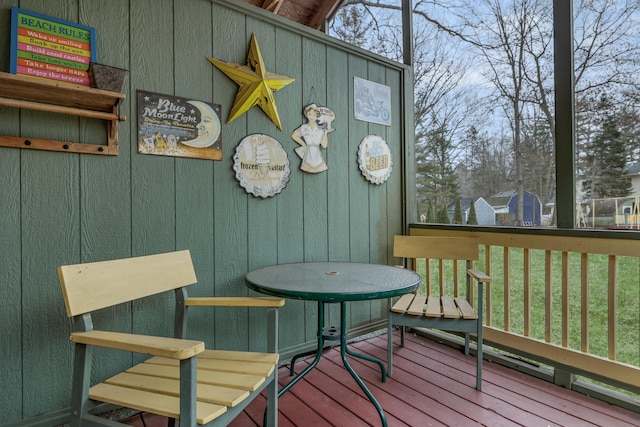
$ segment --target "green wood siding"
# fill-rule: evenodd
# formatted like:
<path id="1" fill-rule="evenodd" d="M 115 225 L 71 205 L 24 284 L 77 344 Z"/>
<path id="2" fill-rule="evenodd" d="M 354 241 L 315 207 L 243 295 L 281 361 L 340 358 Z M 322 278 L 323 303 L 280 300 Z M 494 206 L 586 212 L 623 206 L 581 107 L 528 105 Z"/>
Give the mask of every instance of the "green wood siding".
<path id="1" fill-rule="evenodd" d="M 191 295 L 248 295 L 243 276 L 248 270 L 272 264 L 305 261 L 342 260 L 394 264 L 389 245 L 394 234 L 403 232 L 406 196 L 403 192 L 407 144 L 403 90 L 410 74 L 406 67 L 369 54 L 238 1 L 198 0 L 0 0 L 0 67 L 0 71 L 8 72 L 10 9 L 15 6 L 97 28 L 97 61 L 129 70 L 125 102 L 120 112 L 128 117 L 119 127 L 119 156 L 109 157 L 0 147 L 0 297 L 6 303 L 0 314 L 0 425 L 62 411 L 69 406 L 73 346 L 68 339 L 71 326 L 65 312 L 56 270 L 58 265 L 150 254 L 190 248 L 199 282 L 189 290 Z M 294 77 L 296 81 L 275 94 L 284 130 L 280 131 L 257 106 L 222 129 L 223 160 L 213 161 L 137 154 L 136 90 L 144 90 L 220 103 L 225 122 L 238 86 L 205 60 L 205 56 L 244 64 L 252 32 L 256 34 L 268 71 Z M 291 180 L 277 197 L 262 200 L 247 194 L 234 177 L 232 158 L 241 139 L 251 133 L 264 133 L 277 139 L 287 151 L 291 165 Z M 265 314 L 258 310 L 193 308 L 188 334 L 218 348 L 265 350 Z M 100 120 L 0 107 L 0 134 L 106 144 L 106 125 Z M 173 330 L 173 296 L 167 295 L 101 311 L 94 318 L 95 325 L 138 333 L 170 335 Z M 317 174 L 302 173 L 290 133 L 306 120 L 301 111 L 309 102 L 330 108 L 337 114 L 323 154 L 330 170 Z M 316 342 L 316 302 L 288 301 L 280 316 L 280 346 L 285 357 Z M 355 75 L 392 87 L 392 127 L 386 127 L 353 119 L 353 79 Z M 358 170 L 357 149 L 366 134 L 381 134 L 391 146 L 394 170 L 387 184 L 370 185 Z M 361 330 L 385 317 L 386 301 L 351 304 L 349 326 Z M 144 357 L 121 352 L 97 349 L 94 356 L 102 362 L 93 379 L 98 380 Z M 339 323 L 338 306 L 328 308 L 328 322 Z"/>

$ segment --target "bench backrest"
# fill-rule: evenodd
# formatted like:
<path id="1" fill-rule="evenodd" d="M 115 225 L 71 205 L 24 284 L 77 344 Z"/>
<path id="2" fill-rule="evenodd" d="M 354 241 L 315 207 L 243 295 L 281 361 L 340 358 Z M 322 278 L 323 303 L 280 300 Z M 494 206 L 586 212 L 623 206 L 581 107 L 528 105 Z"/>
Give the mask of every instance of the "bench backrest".
<path id="1" fill-rule="evenodd" d="M 471 267 L 473 261 L 479 260 L 479 240 L 474 237 L 445 237 L 423 236 L 405 236 L 395 235 L 394 240 L 394 256 L 402 258 L 414 260 L 413 269 L 423 274 L 425 291 L 426 295 L 432 295 L 432 282 L 437 283 L 441 297 L 447 293 L 445 282 L 452 281 L 454 296 L 458 296 L 461 285 L 464 279 L 469 284 L 467 275 L 459 272 L 459 266 Z M 431 261 L 437 262 L 437 270 L 432 270 Z M 423 263 L 414 261 L 425 259 Z"/>
<path id="2" fill-rule="evenodd" d="M 479 260 L 479 242 L 478 238 L 472 237 L 443 237 L 421 236 L 404 236 L 396 235 L 394 238 L 394 257 L 413 259 L 417 258 L 455 260 Z"/>
<path id="3" fill-rule="evenodd" d="M 196 283 L 197 281 L 189 250 L 122 259 L 63 266 L 57 267 L 66 307 L 67 315 L 70 317 L 167 291 Z"/>

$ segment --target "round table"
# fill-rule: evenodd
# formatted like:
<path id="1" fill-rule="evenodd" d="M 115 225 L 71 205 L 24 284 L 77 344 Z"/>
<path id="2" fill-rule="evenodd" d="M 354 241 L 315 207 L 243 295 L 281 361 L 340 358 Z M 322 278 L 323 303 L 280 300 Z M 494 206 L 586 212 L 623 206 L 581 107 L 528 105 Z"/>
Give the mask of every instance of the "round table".
<path id="1" fill-rule="evenodd" d="M 314 361 L 290 382 L 279 391 L 278 396 L 282 395 L 316 366 L 322 355 L 325 339 L 340 340 L 341 357 L 345 367 L 377 409 L 383 425 L 388 425 L 383 409 L 350 365 L 346 357 L 347 354 L 377 363 L 382 370 L 382 382 L 386 381 L 386 369 L 380 360 L 348 350 L 346 339 L 346 302 L 389 298 L 415 291 L 421 282 L 420 275 L 411 270 L 385 265 L 349 262 L 306 262 L 268 266 L 251 271 L 244 277 L 249 288 L 264 294 L 285 298 L 318 301 L 318 347 Z M 325 303 L 341 303 L 340 333 L 334 333 L 335 328 L 324 328 L 324 307 Z M 293 376 L 295 360 L 299 355 L 292 359 L 291 371 Z"/>

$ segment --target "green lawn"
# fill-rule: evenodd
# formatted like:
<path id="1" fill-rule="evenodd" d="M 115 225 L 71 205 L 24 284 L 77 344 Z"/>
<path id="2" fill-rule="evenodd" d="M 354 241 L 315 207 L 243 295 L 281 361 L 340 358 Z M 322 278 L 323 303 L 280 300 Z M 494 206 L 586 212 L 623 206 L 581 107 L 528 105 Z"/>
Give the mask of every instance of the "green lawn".
<path id="1" fill-rule="evenodd" d="M 618 261 L 617 318 L 617 360 L 640 367 L 640 258 L 620 257 Z M 589 255 L 589 352 L 602 357 L 608 357 L 608 257 L 604 255 Z M 531 250 L 531 337 L 544 341 L 545 297 L 544 281 L 545 275 L 545 253 L 541 250 Z M 510 330 L 515 333 L 523 334 L 524 327 L 523 280 L 523 249 L 512 248 L 510 252 L 509 272 L 510 276 Z M 569 348 L 581 350 L 581 310 L 580 255 L 572 252 L 569 257 L 570 296 L 569 313 Z M 492 247 L 491 259 L 492 326 L 504 329 L 504 301 L 505 295 L 503 249 L 499 247 Z M 551 323 L 552 343 L 560 345 L 562 333 L 561 278 L 561 253 L 553 253 L 552 258 L 552 306 Z M 452 292 L 452 272 L 447 271 L 448 293 Z M 480 260 L 475 266 L 484 271 L 484 250 Z M 437 269 L 433 263 L 433 278 L 437 273 Z"/>

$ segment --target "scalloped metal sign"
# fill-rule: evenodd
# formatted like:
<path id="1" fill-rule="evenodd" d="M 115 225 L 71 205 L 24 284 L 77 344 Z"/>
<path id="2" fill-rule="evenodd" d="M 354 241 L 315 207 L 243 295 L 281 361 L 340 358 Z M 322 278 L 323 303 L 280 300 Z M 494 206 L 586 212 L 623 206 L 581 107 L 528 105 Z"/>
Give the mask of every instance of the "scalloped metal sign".
<path id="1" fill-rule="evenodd" d="M 286 152 L 280 143 L 272 137 L 262 134 L 253 134 L 244 138 L 238 145 L 234 157 L 234 166 L 235 176 L 241 186 L 249 193 L 257 197 L 264 198 L 272 197 L 281 192 L 286 186 L 289 180 L 290 172 L 290 163 Z"/>
<path id="2" fill-rule="evenodd" d="M 359 146 L 358 153 L 358 160 L 359 168 L 365 178 L 370 182 L 378 185 L 384 183 L 390 177 L 392 169 L 392 158 L 389 146 L 382 137 L 375 135 L 369 135 L 364 138 Z"/>

